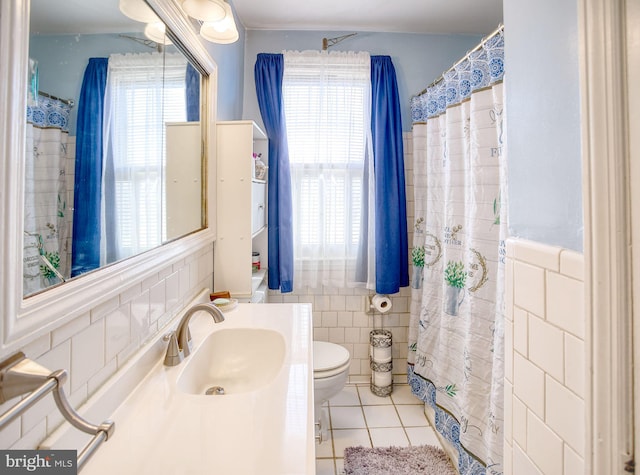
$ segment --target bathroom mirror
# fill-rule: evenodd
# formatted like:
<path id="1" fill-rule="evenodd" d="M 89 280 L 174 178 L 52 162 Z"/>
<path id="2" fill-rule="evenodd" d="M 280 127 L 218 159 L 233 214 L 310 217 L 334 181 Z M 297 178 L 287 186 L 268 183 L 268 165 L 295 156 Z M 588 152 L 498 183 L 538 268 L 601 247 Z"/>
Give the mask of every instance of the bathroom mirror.
<path id="1" fill-rule="evenodd" d="M 215 196 L 215 119 L 217 80 L 217 66 L 199 37 L 197 26 L 182 10 L 180 0 L 146 0 L 160 19 L 167 25 L 167 35 L 200 75 L 200 139 L 196 147 L 200 158 L 192 168 L 199 168 L 204 191 L 197 205 L 200 225 L 178 228 L 165 236 L 161 245 L 132 255 L 25 297 L 23 276 L 25 208 L 27 189 L 26 141 L 27 125 L 25 114 L 28 105 L 30 0 L 8 0 L 0 2 L 0 71 L 4 80 L 0 83 L 0 227 L 4 230 L 0 235 L 0 313 L 0 357 L 31 343 L 36 344 L 41 335 L 46 341 L 48 333 L 86 312 L 100 302 L 116 298 L 123 291 L 194 253 L 210 249 L 215 238 L 215 206 L 211 206 Z M 97 11 L 104 0 L 64 0 L 69 4 L 91 8 Z M 185 123 L 180 121 L 167 121 L 168 126 Z M 119 0 L 108 0 L 116 5 Z M 97 15 L 105 21 L 106 15 Z M 87 25 L 88 31 L 93 31 L 91 25 Z"/>
<path id="2" fill-rule="evenodd" d="M 158 36 L 145 32 L 145 24 L 125 16 L 118 8 L 118 0 L 93 0 L 89 2 L 62 0 L 31 0 L 26 127 L 25 209 L 23 294 L 28 296 L 105 266 L 144 252 L 202 228 L 202 135 L 200 127 L 200 74 L 160 28 Z"/>

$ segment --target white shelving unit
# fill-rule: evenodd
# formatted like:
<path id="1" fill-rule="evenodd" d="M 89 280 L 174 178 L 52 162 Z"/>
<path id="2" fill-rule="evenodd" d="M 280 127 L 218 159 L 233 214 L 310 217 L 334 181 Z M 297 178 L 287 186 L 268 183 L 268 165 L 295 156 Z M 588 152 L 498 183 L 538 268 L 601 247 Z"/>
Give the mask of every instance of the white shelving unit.
<path id="1" fill-rule="evenodd" d="M 257 297 L 266 286 L 267 240 L 267 181 L 254 179 L 254 164 L 253 153 L 260 153 L 262 161 L 268 164 L 268 140 L 263 131 L 252 121 L 226 121 L 217 123 L 217 195 L 216 199 L 217 213 L 217 240 L 214 247 L 214 291 L 228 290 L 232 297 L 244 301 L 258 301 Z M 252 272 L 252 251 L 260 252 L 261 260 L 261 270 Z"/>

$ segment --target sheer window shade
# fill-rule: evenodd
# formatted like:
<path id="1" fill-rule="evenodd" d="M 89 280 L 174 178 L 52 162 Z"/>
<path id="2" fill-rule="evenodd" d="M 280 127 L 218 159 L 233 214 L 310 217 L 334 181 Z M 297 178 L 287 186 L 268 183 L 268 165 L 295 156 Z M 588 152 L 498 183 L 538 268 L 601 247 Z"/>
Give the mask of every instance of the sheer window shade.
<path id="1" fill-rule="evenodd" d="M 355 263 L 359 244 L 362 215 L 363 172 L 366 158 L 370 157 L 370 58 L 368 53 L 316 52 L 284 52 L 283 95 L 291 172 L 293 206 L 294 252 L 297 280 L 300 284 L 315 287 L 319 285 L 337 286 L 354 285 Z"/>
<path id="2" fill-rule="evenodd" d="M 111 237 L 108 241 L 117 243 L 113 248 L 103 250 L 104 260 L 108 263 L 160 245 L 166 238 L 164 215 L 165 204 L 164 187 L 165 143 L 165 122 L 186 122 L 185 78 L 187 63 L 182 54 L 168 54 L 153 53 L 143 54 L 110 55 L 105 102 L 105 153 L 106 161 L 105 180 L 112 180 L 105 187 L 105 193 L 113 193 L 113 199 L 106 198 L 104 206 L 105 233 Z"/>

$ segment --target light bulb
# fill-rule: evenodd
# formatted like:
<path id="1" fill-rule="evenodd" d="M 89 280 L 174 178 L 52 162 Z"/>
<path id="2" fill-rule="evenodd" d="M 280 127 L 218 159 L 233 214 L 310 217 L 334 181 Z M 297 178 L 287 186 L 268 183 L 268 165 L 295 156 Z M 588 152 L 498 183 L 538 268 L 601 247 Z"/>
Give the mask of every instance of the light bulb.
<path id="1" fill-rule="evenodd" d="M 227 31 L 231 26 L 231 19 L 227 17 L 223 18 L 225 19 L 215 22 L 211 23 L 212 28 L 216 31 L 221 33 Z"/>
<path id="2" fill-rule="evenodd" d="M 222 20 L 225 16 L 225 7 L 226 3 L 222 0 L 185 0 L 182 7 L 189 16 L 204 22 L 213 22 Z"/>
<path id="3" fill-rule="evenodd" d="M 171 40 L 166 36 L 166 27 L 164 23 L 160 22 L 155 22 L 151 23 L 148 23 L 144 31 L 145 36 L 150 40 L 155 42 L 159 44 L 168 45 L 172 44 Z"/>
<path id="4" fill-rule="evenodd" d="M 232 43 L 238 40 L 239 36 L 235 23 L 232 10 L 229 4 L 225 3 L 225 8 L 226 14 L 224 19 L 216 22 L 205 22 L 201 25 L 200 34 L 204 39 L 215 43 L 226 44 Z"/>
<path id="5" fill-rule="evenodd" d="M 136 21 L 147 23 L 157 22 L 160 20 L 150 7 L 142 0 L 119 0 L 119 9 L 124 15 Z"/>

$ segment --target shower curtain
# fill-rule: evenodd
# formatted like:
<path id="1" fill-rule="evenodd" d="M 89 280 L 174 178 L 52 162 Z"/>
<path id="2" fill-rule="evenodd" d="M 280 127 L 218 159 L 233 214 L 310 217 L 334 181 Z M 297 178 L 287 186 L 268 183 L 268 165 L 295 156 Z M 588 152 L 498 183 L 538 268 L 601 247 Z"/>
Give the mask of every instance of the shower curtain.
<path id="1" fill-rule="evenodd" d="M 414 237 L 411 255 L 413 265 L 408 377 L 413 393 L 426 403 L 427 414 L 455 461 L 461 474 L 502 474 L 503 416 L 503 366 L 504 265 L 506 229 L 506 147 L 504 141 L 505 116 L 503 106 L 503 36 L 500 32 L 484 41 L 481 48 L 444 75 L 443 79 L 425 93 L 412 99 L 415 210 Z"/>
<path id="2" fill-rule="evenodd" d="M 70 107 L 61 101 L 39 96 L 37 104 L 29 105 L 27 111 L 25 186 L 23 278 L 23 294 L 28 295 L 54 284 L 62 281 L 61 277 L 68 278 L 70 274 L 68 240 L 68 216 L 65 165 L 66 167 L 68 133 L 67 129 Z"/>

